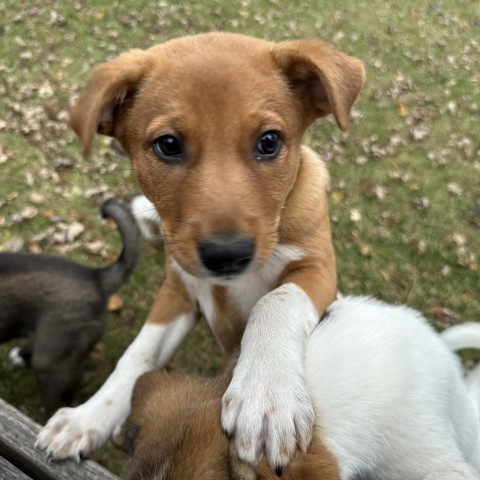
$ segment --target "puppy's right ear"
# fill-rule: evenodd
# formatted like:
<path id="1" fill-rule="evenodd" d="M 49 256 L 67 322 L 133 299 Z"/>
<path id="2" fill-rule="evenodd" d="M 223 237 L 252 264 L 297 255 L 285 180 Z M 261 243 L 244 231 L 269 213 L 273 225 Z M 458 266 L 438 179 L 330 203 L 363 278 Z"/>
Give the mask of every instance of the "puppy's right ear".
<path id="1" fill-rule="evenodd" d="M 91 78 L 70 111 L 70 125 L 76 133 L 82 144 L 82 155 L 85 157 L 89 155 L 93 139 L 96 133 L 112 136 L 116 136 L 120 120 L 129 100 L 133 97 L 139 85 L 151 66 L 152 58 L 147 52 L 136 49 L 123 54 L 109 62 L 98 65 L 94 70 Z"/>

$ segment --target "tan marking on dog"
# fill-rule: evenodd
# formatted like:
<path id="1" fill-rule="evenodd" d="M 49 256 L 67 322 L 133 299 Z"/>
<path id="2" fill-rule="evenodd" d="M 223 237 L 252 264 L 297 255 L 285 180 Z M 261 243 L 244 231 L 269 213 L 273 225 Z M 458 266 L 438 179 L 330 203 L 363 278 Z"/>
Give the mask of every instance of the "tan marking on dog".
<path id="1" fill-rule="evenodd" d="M 196 309 L 195 305 L 184 284 L 179 277 L 176 271 L 169 265 L 167 265 L 166 277 L 162 286 L 156 295 L 147 318 L 147 323 L 162 324 L 166 324 L 179 317 L 180 315 L 190 313 Z"/>
<path id="2" fill-rule="evenodd" d="M 210 314 L 209 322 L 228 351 L 237 343 L 256 301 L 280 285 L 292 282 L 308 293 L 320 316 L 336 295 L 335 260 L 328 219 L 327 192 L 328 176 L 321 160 L 301 143 L 304 132 L 317 118 L 333 113 L 339 128 L 347 128 L 351 107 L 362 87 L 365 74 L 361 63 L 319 40 L 271 42 L 235 34 L 210 33 L 179 38 L 146 50 L 133 50 L 97 67 L 71 111 L 71 125 L 82 142 L 84 156 L 89 153 L 95 132 L 108 135 L 118 140 L 130 158 L 140 186 L 161 217 L 166 251 L 166 279 L 153 304 L 147 322 L 173 325 L 162 330 L 161 344 L 174 348 L 187 333 L 199 305 Z M 210 290 L 216 282 L 202 263 L 199 252 L 200 242 L 213 240 L 221 235 L 255 242 L 255 255 L 245 272 L 228 285 L 228 299 Z M 184 146 L 181 161 L 173 164 L 154 152 L 154 140 L 163 135 L 175 135 Z M 258 158 L 257 143 L 260 136 L 269 131 L 279 132 L 282 147 L 274 159 Z M 119 401 L 118 415 L 97 432 L 100 444 L 129 405 Z M 111 377 L 110 390 L 121 389 L 119 378 Z M 93 396 L 91 411 L 101 410 Z M 180 272 L 187 272 L 196 282 L 191 281 Z M 165 354 L 159 366 L 169 358 Z M 73 442 L 69 452 L 76 451 Z M 296 294 L 304 296 L 297 287 Z"/>
<path id="3" fill-rule="evenodd" d="M 230 449 L 229 442 L 223 434 L 220 423 L 220 399 L 231 377 L 229 368 L 224 375 L 214 378 L 205 378 L 180 374 L 168 374 L 164 372 L 151 372 L 140 378 L 135 388 L 132 403 L 132 411 L 128 424 L 135 426 L 133 457 L 129 476 L 130 480 L 153 480 L 155 472 L 161 469 L 164 476 L 170 480 L 183 480 L 187 478 L 200 478 L 247 480 L 279 480 L 264 458 L 256 467 L 252 467 L 238 460 Z M 314 437 L 307 453 L 299 452 L 282 474 L 282 480 L 340 480 L 340 474 L 335 459 L 318 437 Z"/>
<path id="4" fill-rule="evenodd" d="M 303 259 L 289 263 L 282 274 L 281 283 L 293 282 L 305 290 L 312 300 L 320 316 L 336 297 L 336 288 L 332 290 L 331 285 L 336 285 L 336 269 L 335 254 L 331 238 L 331 231 L 328 213 L 327 193 L 329 185 L 329 175 L 324 163 L 310 148 L 302 147 L 302 160 L 295 186 L 287 199 L 282 217 L 282 222 L 279 229 L 282 243 L 290 243 L 301 248 L 305 253 Z"/>
<path id="5" fill-rule="evenodd" d="M 72 110 L 71 123 L 88 153 L 95 130 L 118 138 L 129 155 L 143 190 L 159 212 L 169 252 L 184 269 L 194 275 L 205 275 L 197 254 L 197 242 L 222 233 L 245 235 L 254 238 L 256 243 L 256 263 L 260 265 L 266 262 L 279 242 L 296 244 L 306 252 L 306 258 L 287 268 L 280 283 L 294 281 L 306 290 L 321 314 L 336 295 L 335 262 L 330 235 L 325 187 L 328 177 L 322 164 L 310 150 L 300 147 L 304 130 L 318 117 L 333 113 L 341 129 L 347 128 L 350 108 L 363 84 L 364 71 L 360 62 L 339 52 L 321 41 L 300 41 L 273 43 L 239 35 L 213 33 L 173 40 L 145 51 L 134 50 L 96 68 L 91 81 Z M 188 153 L 184 166 L 177 168 L 160 161 L 151 150 L 151 141 L 166 133 L 181 135 Z M 270 129 L 282 132 L 283 146 L 279 156 L 272 162 L 257 163 L 251 153 L 259 133 Z M 206 69 L 206 65 L 221 64 L 222 69 Z"/>
<path id="6" fill-rule="evenodd" d="M 241 320 L 239 312 L 232 304 L 231 300 L 229 299 L 227 287 L 220 285 L 216 285 L 212 287 L 212 294 L 215 307 L 215 313 L 211 328 L 214 335 L 226 352 L 231 353 L 239 346 L 243 333 L 245 322 Z"/>

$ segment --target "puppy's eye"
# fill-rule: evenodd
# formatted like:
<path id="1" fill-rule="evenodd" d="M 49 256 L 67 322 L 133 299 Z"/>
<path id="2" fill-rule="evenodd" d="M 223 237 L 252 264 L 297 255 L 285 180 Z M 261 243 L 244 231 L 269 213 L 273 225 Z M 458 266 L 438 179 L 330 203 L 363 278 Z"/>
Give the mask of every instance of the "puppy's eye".
<path id="1" fill-rule="evenodd" d="M 172 135 L 162 135 L 154 140 L 152 143 L 152 148 L 155 154 L 162 160 L 168 163 L 177 163 L 183 159 L 184 154 L 180 140 L 176 137 Z"/>
<path id="2" fill-rule="evenodd" d="M 266 161 L 275 159 L 279 153 L 282 145 L 281 137 L 279 132 L 271 130 L 264 133 L 260 136 L 257 142 L 255 152 L 255 156 L 258 161 Z"/>

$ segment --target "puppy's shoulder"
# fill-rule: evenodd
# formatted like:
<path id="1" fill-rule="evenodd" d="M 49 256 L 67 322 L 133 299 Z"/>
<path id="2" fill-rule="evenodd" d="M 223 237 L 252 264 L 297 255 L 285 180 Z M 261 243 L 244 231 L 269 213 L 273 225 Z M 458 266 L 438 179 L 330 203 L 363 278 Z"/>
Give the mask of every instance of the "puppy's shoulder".
<path id="1" fill-rule="evenodd" d="M 315 180 L 316 186 L 322 186 L 325 190 L 329 188 L 330 184 L 330 176 L 325 161 L 313 149 L 306 145 L 302 145 L 301 150 L 301 161 L 302 169 L 306 172 L 304 173 L 313 174 Z"/>

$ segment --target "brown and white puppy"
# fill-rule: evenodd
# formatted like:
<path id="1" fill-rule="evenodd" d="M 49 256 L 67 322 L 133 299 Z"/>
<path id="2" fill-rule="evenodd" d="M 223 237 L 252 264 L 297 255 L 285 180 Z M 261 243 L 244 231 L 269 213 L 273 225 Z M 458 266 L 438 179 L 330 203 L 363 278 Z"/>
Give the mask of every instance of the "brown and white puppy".
<path id="1" fill-rule="evenodd" d="M 214 335 L 226 353 L 242 344 L 240 359 L 223 400 L 222 417 L 225 430 L 234 435 L 240 458 L 255 464 L 265 449 L 271 466 L 285 466 L 298 447 L 305 451 L 312 435 L 313 411 L 303 380 L 303 344 L 322 314 L 336 296 L 336 270 L 327 207 L 328 174 L 322 161 L 301 143 L 304 132 L 317 118 L 332 113 L 340 128 L 347 129 L 350 110 L 364 82 L 364 68 L 359 61 L 318 40 L 271 42 L 223 32 L 178 38 L 144 51 L 135 49 L 97 67 L 72 110 L 71 123 L 88 155 L 96 132 L 115 137 L 129 155 L 141 187 L 160 215 L 166 250 L 166 277 L 144 326 L 103 387 L 88 402 L 74 409 L 61 409 L 40 433 L 37 444 L 55 458 L 79 457 L 100 445 L 123 423 L 129 412 L 128 398 L 136 379 L 144 372 L 165 365 L 202 313 L 207 319 Z"/>
<path id="2" fill-rule="evenodd" d="M 144 375 L 137 381 L 132 400 L 132 413 L 126 425 L 123 439 L 125 448 L 132 458 L 128 476 L 129 480 L 149 480 L 153 479 L 178 480 L 192 479 L 205 480 L 271 480 L 279 479 L 264 458 L 254 467 L 240 461 L 230 446 L 230 442 L 222 431 L 220 420 L 221 398 L 231 380 L 231 372 L 220 377 L 210 378 L 155 370 Z M 281 476 L 285 480 L 340 480 L 335 458 L 315 437 L 306 453 L 300 451 Z"/>
<path id="3" fill-rule="evenodd" d="M 417 312 L 404 306 L 392 306 L 366 297 L 345 297 L 332 304 L 326 317 L 311 334 L 305 344 L 305 381 L 315 409 L 315 425 L 313 439 L 306 453 L 298 452 L 283 472 L 282 479 L 293 480 L 478 480 L 480 476 L 480 425 L 478 419 L 480 400 L 480 368 L 475 368 L 464 381 L 458 359 L 451 350 L 480 347 L 480 323 L 472 323 L 455 326 L 438 335 Z M 255 466 L 240 462 L 235 455 L 236 449 L 222 432 L 220 418 L 221 398 L 232 378 L 229 370 L 223 377 L 206 378 L 152 371 L 139 379 L 134 391 L 131 416 L 126 427 L 126 444 L 133 455 L 129 480 L 273 480 L 277 477 L 264 458 Z"/>

